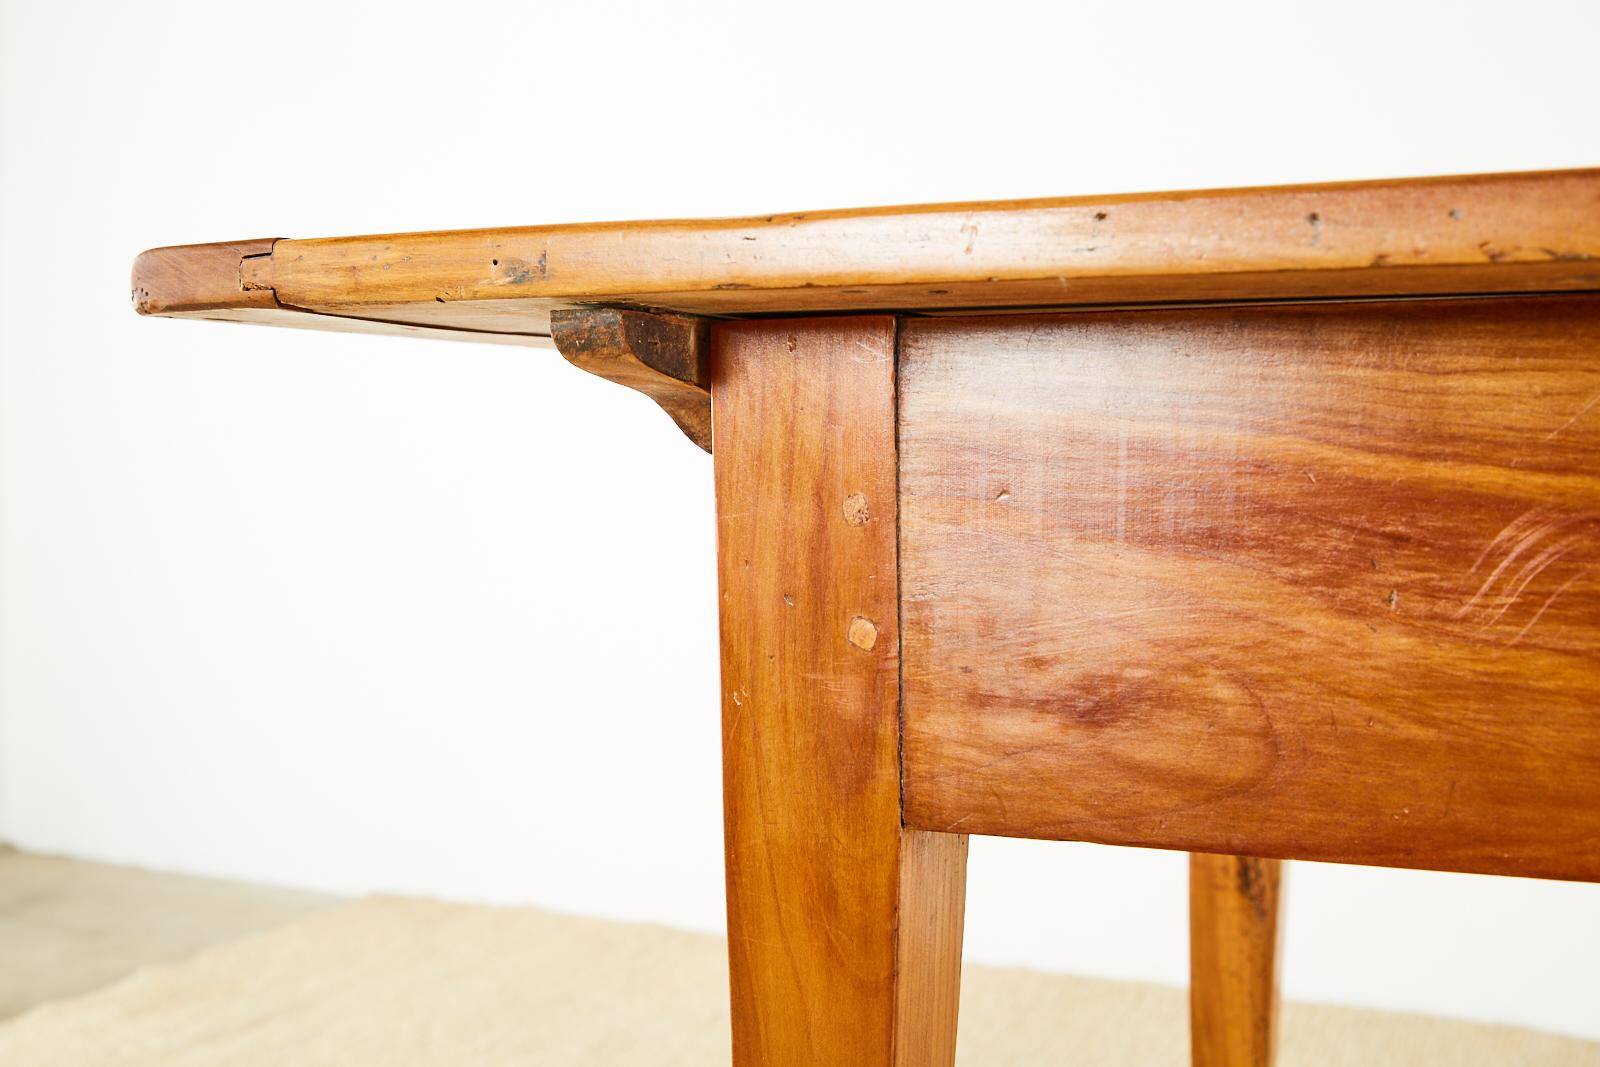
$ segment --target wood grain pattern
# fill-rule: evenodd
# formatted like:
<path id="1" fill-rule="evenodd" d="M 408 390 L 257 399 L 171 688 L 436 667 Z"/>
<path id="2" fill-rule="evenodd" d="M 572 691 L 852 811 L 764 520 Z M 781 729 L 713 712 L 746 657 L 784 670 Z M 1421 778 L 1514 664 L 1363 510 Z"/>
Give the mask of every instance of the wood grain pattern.
<path id="1" fill-rule="evenodd" d="M 381 315 L 351 318 L 280 305 L 271 287 L 245 283 L 244 272 L 256 261 L 269 256 L 276 239 L 151 248 L 136 258 L 131 277 L 131 296 L 135 311 L 142 315 L 235 322 L 329 331 L 508 344 L 535 347 L 553 347 L 547 330 L 541 335 L 464 329 L 448 322 L 425 326 L 399 321 L 385 321 Z"/>
<path id="2" fill-rule="evenodd" d="M 565 359 L 584 370 L 650 396 L 691 440 L 708 452 L 712 450 L 709 323 L 699 318 L 616 309 L 595 308 L 558 311 L 552 315 L 552 339 Z"/>
<path id="3" fill-rule="evenodd" d="M 1280 861 L 1249 857 L 1190 854 L 1191 971 L 1191 1042 L 1193 1067 L 1270 1067 L 1275 1058 L 1279 1001 L 1280 902 L 1282 873 Z"/>
<path id="4" fill-rule="evenodd" d="M 898 769 L 898 666 L 894 404 L 894 320 L 885 317 L 731 323 L 715 328 L 713 382 L 723 694 L 724 786 L 734 1057 L 736 1067 L 798 1067 L 832 1063 L 865 1067 L 946 1067 L 953 1062 L 954 1006 L 959 975 L 960 921 L 949 918 L 964 893 L 965 838 L 902 831 Z"/>
<path id="5" fill-rule="evenodd" d="M 131 295 L 135 311 L 144 315 L 201 314 L 214 311 L 277 308 L 276 298 L 270 288 L 246 288 L 242 277 L 245 260 L 271 256 L 275 238 L 193 245 L 160 247 L 143 252 L 134 263 L 131 279 Z"/>
<path id="6" fill-rule="evenodd" d="M 901 834 L 901 883 L 899 913 L 896 920 L 896 987 L 894 1064 L 906 1067 L 947 1067 L 954 1062 L 959 1011 L 960 967 L 963 944 L 968 838 L 964 835 L 905 830 Z"/>
<path id="7" fill-rule="evenodd" d="M 737 219 L 571 225 L 279 241 L 269 255 L 244 262 L 245 283 L 253 292 L 272 290 L 281 306 L 322 314 L 494 334 L 548 334 L 551 310 L 588 303 L 621 304 L 711 316 L 838 311 L 1106 304 L 1600 289 L 1600 169 L 1540 173 L 810 212 Z M 181 311 L 195 299 L 178 278 L 149 305 Z"/>
<path id="8" fill-rule="evenodd" d="M 906 321 L 901 340 L 901 423 L 906 819 L 917 828 L 1255 855 L 1600 880 L 1600 298 L 1576 297 Z"/>

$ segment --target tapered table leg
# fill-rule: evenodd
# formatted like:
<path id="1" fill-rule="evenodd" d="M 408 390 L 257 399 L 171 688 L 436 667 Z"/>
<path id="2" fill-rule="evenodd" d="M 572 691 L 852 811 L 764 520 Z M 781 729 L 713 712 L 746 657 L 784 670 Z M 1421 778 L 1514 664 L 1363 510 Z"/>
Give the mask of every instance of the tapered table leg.
<path id="1" fill-rule="evenodd" d="M 903 830 L 900 810 L 895 378 L 895 321 L 887 316 L 724 323 L 714 331 L 712 381 L 722 656 L 725 819 L 734 1061 L 736 1067 L 945 1067 L 953 1063 L 965 878 L 966 837 Z"/>
<path id="2" fill-rule="evenodd" d="M 1192 1060 L 1195 1067 L 1269 1067 L 1276 1051 L 1278 1000 L 1278 964 L 1281 863 L 1277 860 L 1195 853 L 1190 856 L 1191 927 L 1191 1030 Z"/>

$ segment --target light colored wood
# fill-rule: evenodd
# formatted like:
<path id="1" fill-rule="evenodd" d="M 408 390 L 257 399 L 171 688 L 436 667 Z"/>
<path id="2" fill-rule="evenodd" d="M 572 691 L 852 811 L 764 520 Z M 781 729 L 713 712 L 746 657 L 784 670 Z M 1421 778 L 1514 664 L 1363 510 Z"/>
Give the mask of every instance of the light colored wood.
<path id="1" fill-rule="evenodd" d="M 905 1067 L 947 1067 L 955 1061 L 964 923 L 968 838 L 963 835 L 904 830 L 901 835 L 901 894 L 896 936 L 895 1064 Z"/>
<path id="2" fill-rule="evenodd" d="M 1276 1055 L 1279 998 L 1281 862 L 1276 860 L 1207 854 L 1190 854 L 1191 946 L 1191 1039 L 1193 1067 L 1270 1067 Z"/>
<path id="3" fill-rule="evenodd" d="M 141 315 L 237 322 L 331 331 L 551 347 L 548 331 L 538 335 L 465 330 L 448 323 L 426 326 L 384 321 L 381 316 L 349 318 L 280 305 L 271 287 L 245 284 L 244 271 L 257 260 L 270 256 L 277 239 L 258 239 L 245 241 L 157 248 L 142 253 L 135 262 L 130 286 L 134 309 Z"/>
<path id="4" fill-rule="evenodd" d="M 692 441 L 708 452 L 712 447 L 709 359 L 709 323 L 702 319 L 618 309 L 559 310 L 552 315 L 552 336 L 557 348 L 568 361 L 589 372 L 650 396 Z"/>
<path id="5" fill-rule="evenodd" d="M 572 225 L 277 241 L 269 255 L 243 261 L 244 285 L 250 293 L 273 292 L 278 306 L 329 315 L 492 334 L 548 334 L 551 310 L 587 303 L 619 304 L 711 316 L 858 310 L 913 310 L 1600 289 L 1600 169 L 1394 181 L 825 211 L 736 219 Z M 158 286 L 146 258 L 171 255 L 158 249 L 135 263 L 135 281 L 152 295 L 140 310 L 161 314 L 222 310 L 179 278 L 164 274 Z"/>
<path id="6" fill-rule="evenodd" d="M 964 837 L 903 832 L 900 819 L 894 389 L 895 323 L 886 317 L 724 323 L 714 329 L 713 398 L 723 692 L 724 786 L 734 1061 L 737 1067 L 890 1067 L 948 1067 L 952 1062 L 965 858 Z"/>
<path id="7" fill-rule="evenodd" d="M 534 334 L 475 332 L 447 326 L 421 326 L 398 322 L 342 317 L 272 306 L 162 312 L 161 317 L 275 326 L 318 331 L 494 344 L 541 349 L 554 349 L 553 341 L 548 335 Z"/>
<path id="8" fill-rule="evenodd" d="M 905 321 L 901 338 L 901 482 L 906 820 L 917 829 L 1092 841 L 1229 853 L 1600 881 L 1600 297 L 1566 297 Z"/>

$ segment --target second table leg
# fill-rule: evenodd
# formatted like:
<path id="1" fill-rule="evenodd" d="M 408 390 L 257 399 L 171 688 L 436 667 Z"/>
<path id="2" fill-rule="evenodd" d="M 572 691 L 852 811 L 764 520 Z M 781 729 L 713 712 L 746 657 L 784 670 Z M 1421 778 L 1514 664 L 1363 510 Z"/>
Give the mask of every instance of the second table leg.
<path id="1" fill-rule="evenodd" d="M 1195 853 L 1190 856 L 1191 938 L 1191 1046 L 1194 1067 L 1269 1067 L 1274 1059 L 1277 1037 L 1279 918 L 1282 864 L 1277 860 Z"/>

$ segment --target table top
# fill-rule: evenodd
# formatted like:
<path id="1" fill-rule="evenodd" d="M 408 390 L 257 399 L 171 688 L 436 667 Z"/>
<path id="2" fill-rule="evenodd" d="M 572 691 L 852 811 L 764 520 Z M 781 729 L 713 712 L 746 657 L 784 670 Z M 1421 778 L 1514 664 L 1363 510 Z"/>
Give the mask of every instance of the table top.
<path id="1" fill-rule="evenodd" d="M 1049 308 L 1600 290 L 1600 169 L 1578 170 L 1260 188 L 824 211 L 728 219 L 539 226 L 313 239 L 265 239 L 155 248 L 136 258 L 132 282 L 135 307 L 142 314 L 241 320 L 329 329 L 411 333 L 510 343 L 546 343 L 553 309 L 600 304 L 718 317 L 882 310 L 931 314 L 966 309 Z"/>

